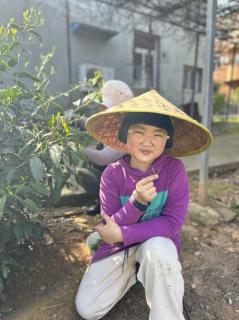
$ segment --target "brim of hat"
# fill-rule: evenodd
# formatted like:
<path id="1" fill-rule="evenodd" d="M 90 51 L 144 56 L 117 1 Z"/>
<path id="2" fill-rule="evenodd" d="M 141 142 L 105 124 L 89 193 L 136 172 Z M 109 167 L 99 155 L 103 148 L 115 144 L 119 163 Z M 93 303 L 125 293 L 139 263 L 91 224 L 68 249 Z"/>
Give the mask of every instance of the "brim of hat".
<path id="1" fill-rule="evenodd" d="M 118 137 L 121 124 L 125 116 L 130 112 L 144 112 L 161 114 L 170 116 L 174 128 L 173 147 L 165 150 L 169 154 L 176 157 L 181 157 L 193 155 L 203 152 L 209 147 L 213 140 L 211 132 L 204 126 L 173 105 L 174 110 L 172 111 L 163 108 L 151 106 L 150 109 L 143 106 L 137 105 L 137 108 L 132 108 L 132 103 L 127 102 L 89 117 L 86 123 L 86 129 L 92 137 L 93 137 L 98 141 L 115 149 L 122 152 L 127 152 L 126 144 L 121 142 Z M 131 101 L 135 99 L 134 97 Z"/>

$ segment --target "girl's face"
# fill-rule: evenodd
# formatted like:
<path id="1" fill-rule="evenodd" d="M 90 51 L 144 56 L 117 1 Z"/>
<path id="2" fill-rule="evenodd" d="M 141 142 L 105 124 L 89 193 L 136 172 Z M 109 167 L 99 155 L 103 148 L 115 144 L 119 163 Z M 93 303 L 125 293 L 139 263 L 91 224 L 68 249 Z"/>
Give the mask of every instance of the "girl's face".
<path id="1" fill-rule="evenodd" d="M 157 127 L 149 125 L 141 124 L 137 124 L 130 126 L 127 136 L 127 142 L 126 144 L 128 153 L 131 155 L 130 165 L 134 168 L 144 171 L 148 169 L 155 159 L 159 157 L 164 151 L 167 140 L 169 137 L 165 129 L 161 129 Z"/>

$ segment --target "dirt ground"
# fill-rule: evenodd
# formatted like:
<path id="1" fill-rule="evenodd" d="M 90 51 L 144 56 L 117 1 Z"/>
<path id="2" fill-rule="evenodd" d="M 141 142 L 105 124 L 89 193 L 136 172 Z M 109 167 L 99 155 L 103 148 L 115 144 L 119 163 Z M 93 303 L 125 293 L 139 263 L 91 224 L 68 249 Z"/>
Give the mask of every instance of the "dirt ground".
<path id="1" fill-rule="evenodd" d="M 29 250 L 18 260 L 24 266 L 16 275 L 12 275 L 9 279 L 6 295 L 6 304 L 14 309 L 10 312 L 1 314 L 0 319 L 11 320 L 77 320 L 81 319 L 76 312 L 74 304 L 74 298 L 81 278 L 90 259 L 89 251 L 85 243 L 85 239 L 99 219 L 98 217 L 89 217 L 84 214 L 84 207 L 63 207 L 44 214 L 43 222 L 51 230 L 54 241 L 49 236 L 45 242 L 33 250 Z M 222 219 L 218 224 L 211 226 L 206 226 L 194 222 L 189 212 L 182 236 L 183 250 L 180 260 L 183 266 L 183 274 L 185 281 L 185 319 L 198 320 L 234 320 L 239 319 L 239 234 L 238 230 L 239 218 L 239 170 L 232 173 L 211 178 L 209 184 L 209 195 L 210 203 L 224 204 L 228 206 L 232 206 L 237 215 L 232 221 L 227 222 Z M 144 320 L 148 319 L 149 311 L 145 301 L 144 290 L 140 284 L 136 284 L 104 319 L 109 320 Z M 197 180 L 194 176 L 191 180 L 191 195 L 193 200 L 197 201 Z"/>

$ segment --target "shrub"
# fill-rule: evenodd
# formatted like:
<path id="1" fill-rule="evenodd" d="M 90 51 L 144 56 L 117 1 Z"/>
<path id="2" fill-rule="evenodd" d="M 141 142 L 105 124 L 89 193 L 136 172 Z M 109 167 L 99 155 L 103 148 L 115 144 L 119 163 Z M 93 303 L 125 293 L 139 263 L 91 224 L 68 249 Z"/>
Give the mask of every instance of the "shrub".
<path id="1" fill-rule="evenodd" d="M 81 154 L 81 149 L 87 145 L 89 138 L 86 133 L 78 131 L 75 114 L 80 113 L 81 107 L 86 105 L 92 100 L 92 94 L 85 97 L 75 110 L 71 110 L 72 117 L 70 122 L 66 120 L 64 107 L 59 103 L 59 99 L 70 94 L 79 88 L 81 84 L 76 85 L 66 92 L 52 96 L 47 93 L 46 88 L 50 81 L 50 77 L 54 74 L 54 67 L 51 61 L 54 51 L 40 55 L 39 65 L 35 66 L 34 72 L 25 70 L 30 70 L 29 51 L 25 49 L 41 39 L 36 30 L 44 23 L 40 12 L 32 9 L 24 12 L 22 22 L 17 24 L 12 17 L 9 23 L 0 27 L 0 295 L 3 291 L 4 283 L 15 263 L 14 256 L 22 245 L 29 243 L 33 243 L 42 237 L 44 230 L 38 221 L 38 217 L 42 207 L 52 206 L 57 202 L 70 174 L 64 166 L 64 157 L 70 163 L 84 165 L 84 160 Z M 88 81 L 85 85 L 98 88 L 101 83 L 101 74 L 96 74 L 95 78 Z"/>
<path id="2" fill-rule="evenodd" d="M 221 93 L 215 93 L 213 100 L 213 111 L 214 113 L 218 113 L 220 114 L 225 112 L 226 102 L 225 95 Z"/>

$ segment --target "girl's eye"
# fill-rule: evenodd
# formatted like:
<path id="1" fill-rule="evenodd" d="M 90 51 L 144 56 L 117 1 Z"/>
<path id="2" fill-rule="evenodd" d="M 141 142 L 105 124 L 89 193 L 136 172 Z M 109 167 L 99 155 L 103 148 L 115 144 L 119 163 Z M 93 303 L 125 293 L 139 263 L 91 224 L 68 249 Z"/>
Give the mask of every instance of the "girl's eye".
<path id="1" fill-rule="evenodd" d="M 144 133 L 140 131 L 135 131 L 134 133 L 143 135 Z"/>

